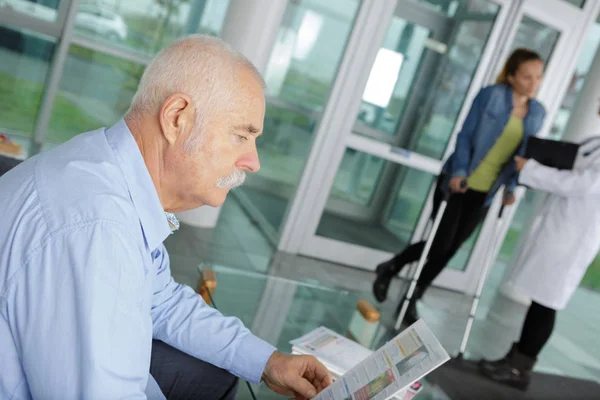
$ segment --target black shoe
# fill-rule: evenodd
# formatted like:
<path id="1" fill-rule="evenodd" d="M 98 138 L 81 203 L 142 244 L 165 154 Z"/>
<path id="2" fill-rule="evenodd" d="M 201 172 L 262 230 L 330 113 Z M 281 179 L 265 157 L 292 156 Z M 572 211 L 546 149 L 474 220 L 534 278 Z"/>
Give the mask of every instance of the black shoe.
<path id="1" fill-rule="evenodd" d="M 480 371 L 489 378 L 499 383 L 511 386 L 524 391 L 527 390 L 531 380 L 531 375 L 533 367 L 536 363 L 536 359 L 527 356 L 519 352 L 515 344 L 507 356 L 501 360 L 493 361 L 487 361 L 483 360 L 480 364 Z"/>
<path id="2" fill-rule="evenodd" d="M 384 302 L 386 299 L 390 284 L 395 274 L 394 269 L 394 264 L 392 260 L 379 264 L 376 269 L 377 277 L 373 284 L 373 292 L 374 296 L 378 302 Z"/>
<path id="3" fill-rule="evenodd" d="M 505 364 L 510 359 L 514 356 L 512 355 L 517 352 L 517 344 L 513 343 L 512 347 L 504 358 L 495 361 L 482 359 L 480 360 L 478 365 L 481 370 L 486 369 L 490 371 L 500 366 Z"/>

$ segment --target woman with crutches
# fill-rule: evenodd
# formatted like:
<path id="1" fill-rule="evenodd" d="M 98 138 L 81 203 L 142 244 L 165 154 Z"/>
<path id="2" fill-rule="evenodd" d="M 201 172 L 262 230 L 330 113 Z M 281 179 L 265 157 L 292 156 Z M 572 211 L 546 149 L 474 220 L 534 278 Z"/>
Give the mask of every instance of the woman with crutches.
<path id="1" fill-rule="evenodd" d="M 543 73 L 543 61 L 539 55 L 527 49 L 516 49 L 508 59 L 495 85 L 483 88 L 476 97 L 457 139 L 455 151 L 445 164 L 436 191 L 436 199 L 447 198 L 447 203 L 425 264 L 408 307 L 405 322 L 411 323 L 418 319 L 416 302 L 460 247 L 470 236 L 484 217 L 493 197 L 500 187 L 505 186 L 503 205 L 511 205 L 514 201 L 513 191 L 516 184 L 516 174 L 513 156 L 524 152 L 526 139 L 539 131 L 545 116 L 545 109 L 534 97 L 540 85 Z M 420 259 L 426 242 L 419 242 L 409 246 L 390 260 L 377 266 L 377 277 L 373 285 L 373 292 L 379 302 L 385 301 L 391 280 L 404 266 Z M 399 315 L 402 302 L 396 311 Z"/>

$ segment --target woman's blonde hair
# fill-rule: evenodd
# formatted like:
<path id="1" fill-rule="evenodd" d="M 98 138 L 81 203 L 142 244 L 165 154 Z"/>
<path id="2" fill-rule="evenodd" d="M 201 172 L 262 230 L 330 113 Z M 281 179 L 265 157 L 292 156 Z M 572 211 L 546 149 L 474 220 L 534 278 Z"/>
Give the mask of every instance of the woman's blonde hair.
<path id="1" fill-rule="evenodd" d="M 496 79 L 496 83 L 510 85 L 508 78 L 515 75 L 520 66 L 526 62 L 533 61 L 539 61 L 543 62 L 541 56 L 537 53 L 531 50 L 524 48 L 519 48 L 514 51 L 509 57 L 506 62 L 502 70 Z"/>

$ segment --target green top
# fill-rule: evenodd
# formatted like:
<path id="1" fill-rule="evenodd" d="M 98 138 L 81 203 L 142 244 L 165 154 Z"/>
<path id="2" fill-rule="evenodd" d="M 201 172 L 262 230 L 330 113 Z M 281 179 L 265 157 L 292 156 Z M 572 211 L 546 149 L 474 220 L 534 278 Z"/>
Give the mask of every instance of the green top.
<path id="1" fill-rule="evenodd" d="M 523 124 L 522 120 L 511 115 L 511 116 L 501 135 L 479 165 L 468 179 L 469 188 L 475 191 L 486 193 L 490 191 L 494 183 L 499 176 L 503 167 L 510 159 L 519 146 L 523 138 Z"/>

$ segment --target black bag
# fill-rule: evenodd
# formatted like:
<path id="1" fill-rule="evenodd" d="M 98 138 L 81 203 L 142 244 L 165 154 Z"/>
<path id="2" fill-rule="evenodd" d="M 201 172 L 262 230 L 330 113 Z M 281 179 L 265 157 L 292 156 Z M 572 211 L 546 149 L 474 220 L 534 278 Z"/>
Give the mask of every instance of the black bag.
<path id="1" fill-rule="evenodd" d="M 563 170 L 572 170 L 579 148 L 579 144 L 563 141 L 559 141 L 530 137 L 527 141 L 525 154 L 525 158 L 533 159 L 542 164 L 551 167 Z"/>

